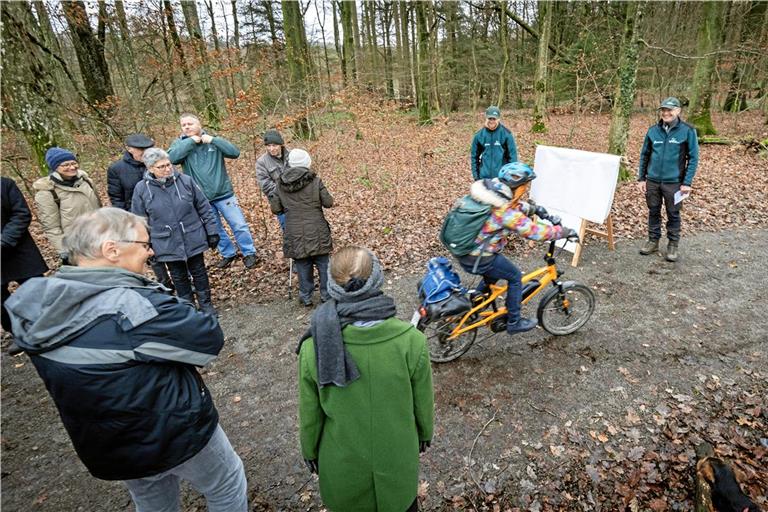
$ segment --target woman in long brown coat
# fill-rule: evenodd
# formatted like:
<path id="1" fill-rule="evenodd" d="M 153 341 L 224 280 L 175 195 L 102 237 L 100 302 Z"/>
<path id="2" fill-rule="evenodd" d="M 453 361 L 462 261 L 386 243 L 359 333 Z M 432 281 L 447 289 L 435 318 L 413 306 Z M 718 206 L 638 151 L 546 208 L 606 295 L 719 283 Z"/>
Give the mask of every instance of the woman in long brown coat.
<path id="1" fill-rule="evenodd" d="M 279 177 L 276 192 L 269 198 L 272 211 L 276 214 L 285 213 L 285 224 L 283 250 L 285 257 L 294 259 L 299 279 L 300 302 L 307 307 L 312 307 L 312 295 L 314 288 L 314 266 L 318 270 L 320 282 L 320 295 L 323 302 L 329 299 L 327 288 L 327 275 L 329 255 L 332 250 L 332 241 L 330 227 L 323 213 L 323 208 L 333 207 L 333 199 L 323 183 L 311 168 L 311 157 L 304 149 L 292 149 L 288 156 L 288 166 Z"/>

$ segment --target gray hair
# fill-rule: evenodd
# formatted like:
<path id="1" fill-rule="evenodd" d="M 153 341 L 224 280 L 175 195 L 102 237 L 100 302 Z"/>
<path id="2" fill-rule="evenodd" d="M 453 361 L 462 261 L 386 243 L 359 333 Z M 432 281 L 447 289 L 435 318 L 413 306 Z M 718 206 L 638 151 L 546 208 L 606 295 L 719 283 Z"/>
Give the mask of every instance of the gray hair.
<path id="1" fill-rule="evenodd" d="M 140 224 L 147 228 L 147 223 L 144 218 L 118 208 L 110 207 L 104 207 L 79 216 L 74 220 L 68 232 L 63 239 L 64 250 L 68 253 L 70 260 L 77 264 L 81 258 L 88 259 L 98 259 L 102 254 L 101 246 L 106 241 L 136 240 L 137 234 L 137 229 Z"/>
<path id="2" fill-rule="evenodd" d="M 162 149 L 158 148 L 150 148 L 145 150 L 142 158 L 144 163 L 147 168 L 151 168 L 159 161 L 165 159 L 169 159 L 168 153 Z"/>
<path id="3" fill-rule="evenodd" d="M 195 114 L 186 112 L 180 115 L 179 119 L 180 121 L 185 118 L 190 118 L 194 119 L 200 123 L 202 123 L 201 122 L 200 118 Z"/>

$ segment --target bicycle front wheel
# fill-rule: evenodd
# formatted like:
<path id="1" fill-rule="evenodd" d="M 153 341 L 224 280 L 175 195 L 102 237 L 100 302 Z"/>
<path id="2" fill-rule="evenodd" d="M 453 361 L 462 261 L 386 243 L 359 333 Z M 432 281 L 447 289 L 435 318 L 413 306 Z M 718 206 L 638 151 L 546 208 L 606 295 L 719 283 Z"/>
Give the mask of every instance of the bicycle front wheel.
<path id="1" fill-rule="evenodd" d="M 590 319 L 595 307 L 595 295 L 586 285 L 574 282 L 567 282 L 562 284 L 562 290 L 557 287 L 552 289 L 539 303 L 537 314 L 539 324 L 550 334 L 561 336 L 571 334 L 583 326 Z"/>
<path id="2" fill-rule="evenodd" d="M 434 320 L 429 322 L 423 322 L 420 328 L 426 336 L 430 355 L 430 360 L 435 363 L 444 363 L 452 361 L 456 359 L 468 351 L 476 339 L 477 333 L 476 329 L 468 331 L 453 339 L 448 339 L 453 330 L 460 321 L 463 315 L 451 316 Z"/>

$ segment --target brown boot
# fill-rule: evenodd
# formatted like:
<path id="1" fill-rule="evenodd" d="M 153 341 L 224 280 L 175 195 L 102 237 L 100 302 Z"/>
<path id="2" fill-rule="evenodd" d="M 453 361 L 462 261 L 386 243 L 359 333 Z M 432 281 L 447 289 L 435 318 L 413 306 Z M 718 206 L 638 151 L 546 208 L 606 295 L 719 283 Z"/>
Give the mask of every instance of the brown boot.
<path id="1" fill-rule="evenodd" d="M 643 247 L 640 248 L 639 253 L 642 255 L 648 255 L 653 254 L 657 252 L 659 247 L 659 240 L 648 240 Z"/>
<path id="2" fill-rule="evenodd" d="M 667 261 L 674 262 L 678 260 L 678 242 L 669 240 L 667 248 L 666 259 Z"/>

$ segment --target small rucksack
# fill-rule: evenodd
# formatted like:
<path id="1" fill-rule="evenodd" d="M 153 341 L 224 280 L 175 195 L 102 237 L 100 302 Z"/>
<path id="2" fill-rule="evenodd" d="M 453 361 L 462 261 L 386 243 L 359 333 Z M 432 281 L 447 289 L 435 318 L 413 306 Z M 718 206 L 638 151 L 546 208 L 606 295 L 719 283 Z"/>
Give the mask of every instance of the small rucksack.
<path id="1" fill-rule="evenodd" d="M 424 277 L 419 284 L 419 295 L 424 305 L 443 301 L 449 298 L 454 291 L 463 291 L 461 284 L 460 276 L 453 270 L 450 262 L 446 257 L 441 256 L 431 258 L 427 264 L 427 271 Z"/>
<path id="2" fill-rule="evenodd" d="M 448 213 L 444 219 L 439 238 L 441 242 L 453 256 L 458 257 L 466 256 L 477 247 L 475 241 L 484 224 L 491 214 L 491 206 L 474 200 L 471 196 L 467 195 L 460 199 Z"/>

